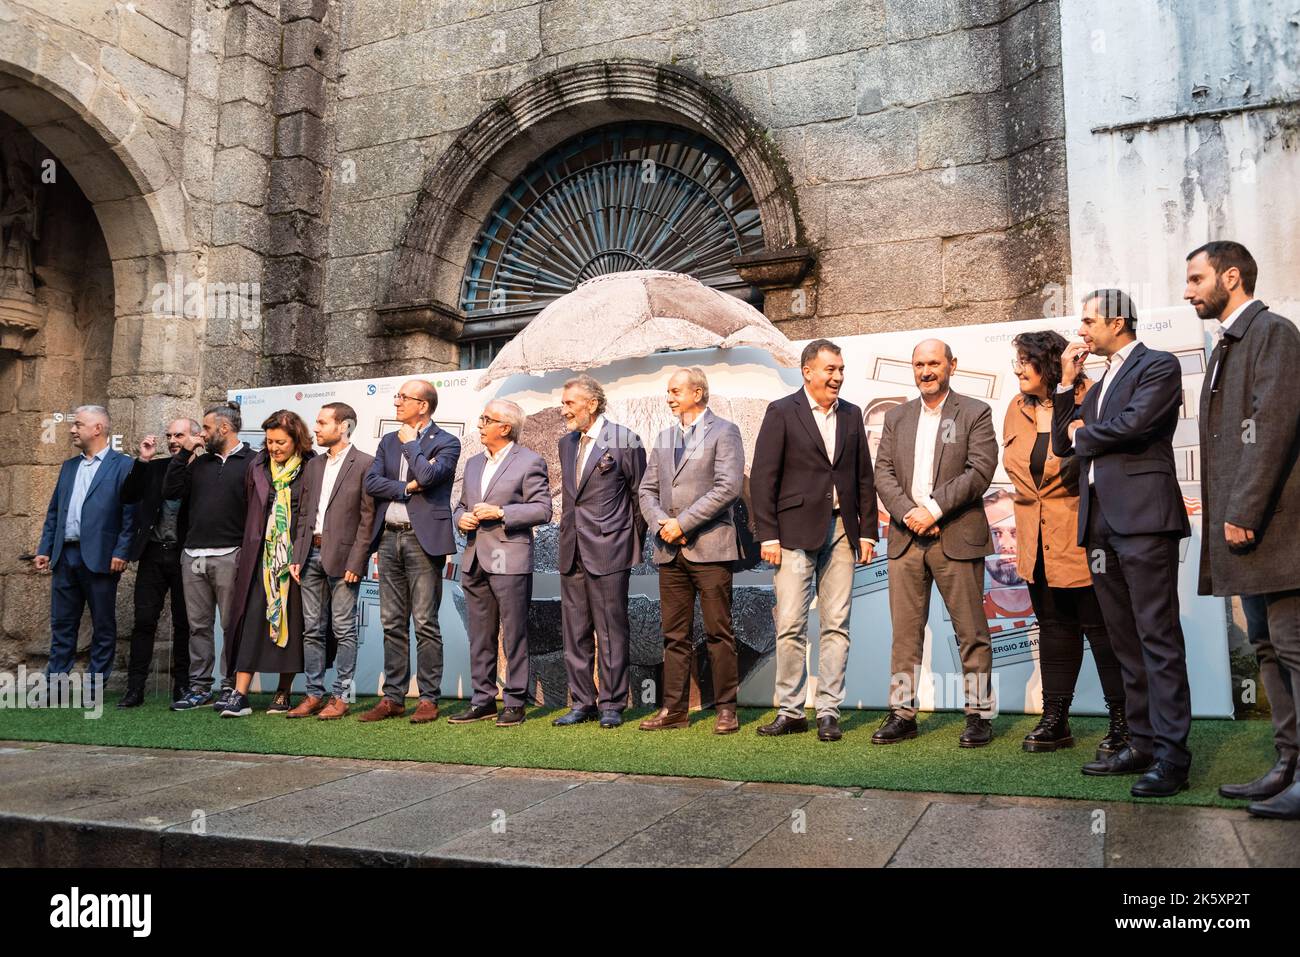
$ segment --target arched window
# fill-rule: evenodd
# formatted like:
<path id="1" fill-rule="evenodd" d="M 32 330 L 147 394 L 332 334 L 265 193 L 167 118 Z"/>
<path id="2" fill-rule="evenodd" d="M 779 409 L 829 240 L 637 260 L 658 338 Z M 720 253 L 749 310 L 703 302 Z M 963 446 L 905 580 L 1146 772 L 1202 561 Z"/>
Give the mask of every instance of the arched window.
<path id="1" fill-rule="evenodd" d="M 465 317 L 460 364 L 466 368 L 484 366 L 510 337 L 551 301 L 597 275 L 637 269 L 659 269 L 687 273 L 705 283 L 760 304 L 759 293 L 742 280 L 731 265 L 732 257 L 764 249 L 762 227 L 756 202 L 736 163 L 718 144 L 693 131 L 663 123 L 633 122 L 603 126 L 573 137 L 531 164 L 496 203 L 472 246 L 463 281 L 460 307 Z"/>

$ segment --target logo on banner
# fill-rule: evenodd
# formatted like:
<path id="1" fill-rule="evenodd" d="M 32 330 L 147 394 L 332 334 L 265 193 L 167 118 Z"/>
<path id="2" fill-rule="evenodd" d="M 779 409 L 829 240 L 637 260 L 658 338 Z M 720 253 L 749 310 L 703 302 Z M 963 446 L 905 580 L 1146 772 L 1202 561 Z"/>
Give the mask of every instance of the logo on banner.
<path id="1" fill-rule="evenodd" d="M 371 396 L 375 395 L 377 391 L 377 386 L 373 383 L 368 383 L 366 387 L 366 391 L 367 395 Z"/>

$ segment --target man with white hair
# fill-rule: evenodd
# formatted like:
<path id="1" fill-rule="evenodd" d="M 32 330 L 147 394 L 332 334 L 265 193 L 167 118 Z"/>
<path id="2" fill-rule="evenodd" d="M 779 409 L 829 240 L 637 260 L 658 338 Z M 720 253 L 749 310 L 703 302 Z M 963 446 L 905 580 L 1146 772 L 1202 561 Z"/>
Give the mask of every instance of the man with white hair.
<path id="1" fill-rule="evenodd" d="M 541 456 L 517 443 L 526 417 L 521 407 L 513 401 L 499 399 L 489 402 L 478 421 L 479 435 L 485 450 L 467 461 L 453 520 L 468 539 L 461 562 L 460 582 L 465 594 L 472 688 L 471 707 L 450 717 L 448 723 L 461 724 L 495 717 L 497 727 L 517 726 L 523 722 L 528 678 L 527 614 L 531 597 L 534 545 L 532 528 L 550 521 L 552 510 L 547 465 Z M 498 632 L 506 665 L 503 686 L 504 710 L 496 716 Z"/>
<path id="2" fill-rule="evenodd" d="M 135 506 L 123 502 L 122 490 L 132 467 L 132 458 L 109 448 L 110 415 L 103 406 L 85 405 L 76 409 L 69 430 L 73 446 L 81 452 L 63 463 L 49 506 L 34 564 L 38 571 L 52 570 L 51 607 L 52 640 L 47 672 L 51 676 L 68 674 L 73 664 L 82 613 L 89 604 L 93 628 L 88 677 L 106 682 L 111 671 L 117 642 L 116 595 L 121 572 L 126 568 L 134 527 Z"/>

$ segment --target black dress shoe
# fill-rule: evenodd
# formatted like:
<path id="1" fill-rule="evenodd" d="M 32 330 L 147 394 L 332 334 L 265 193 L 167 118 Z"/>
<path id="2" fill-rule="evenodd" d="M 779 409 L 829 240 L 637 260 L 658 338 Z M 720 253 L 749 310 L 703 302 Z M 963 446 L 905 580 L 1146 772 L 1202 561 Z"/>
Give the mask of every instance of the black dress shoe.
<path id="1" fill-rule="evenodd" d="M 833 716 L 827 715 L 818 718 L 818 728 L 817 735 L 819 740 L 829 742 L 841 740 L 843 735 L 837 718 Z"/>
<path id="2" fill-rule="evenodd" d="M 512 727 L 520 725 L 525 721 L 525 711 L 523 707 L 507 707 L 502 710 L 495 723 L 496 727 Z"/>
<path id="3" fill-rule="evenodd" d="M 1276 764 L 1260 778 L 1245 784 L 1224 784 L 1218 790 L 1220 796 L 1230 799 L 1257 801 L 1264 801 L 1281 793 L 1294 782 L 1297 761 L 1295 757 L 1280 758 Z"/>
<path id="4" fill-rule="evenodd" d="M 873 734 L 870 740 L 872 744 L 886 745 L 917 737 L 918 731 L 917 721 L 913 718 L 904 718 L 895 712 L 891 712 L 881 725 Z"/>
<path id="5" fill-rule="evenodd" d="M 601 711 L 599 717 L 599 727 L 607 729 L 615 728 L 622 725 L 623 721 L 622 713 L 618 710 L 610 709 Z"/>
<path id="6" fill-rule="evenodd" d="M 1292 783 L 1288 788 L 1268 800 L 1252 802 L 1248 807 L 1248 812 L 1253 816 L 1285 820 L 1300 820 L 1300 783 Z"/>
<path id="7" fill-rule="evenodd" d="M 1127 746 L 1113 755 L 1103 755 L 1081 767 L 1082 774 L 1094 776 L 1107 776 L 1137 774 L 1142 774 L 1152 767 L 1153 760 L 1151 756 L 1138 751 L 1131 746 Z"/>
<path id="8" fill-rule="evenodd" d="M 985 746 L 991 742 L 993 735 L 991 721 L 976 714 L 967 714 L 966 719 L 966 726 L 959 738 L 959 746 L 965 748 L 975 748 Z"/>
<path id="9" fill-rule="evenodd" d="M 469 723 L 495 717 L 497 712 L 495 702 L 490 702 L 483 705 L 476 706 L 472 705 L 466 710 L 450 716 L 447 721 L 454 724 Z"/>
<path id="10" fill-rule="evenodd" d="M 558 726 L 562 727 L 575 725 L 596 719 L 598 714 L 595 708 L 573 708 L 564 715 L 557 718 L 552 721 L 553 726 Z"/>
<path id="11" fill-rule="evenodd" d="M 794 733 L 805 733 L 808 729 L 808 723 L 805 717 L 792 717 L 782 714 L 778 714 L 774 721 L 757 729 L 758 734 L 766 736 L 777 736 Z"/>
<path id="12" fill-rule="evenodd" d="M 128 689 L 118 703 L 116 708 L 123 709 L 132 708 L 141 706 L 144 701 L 144 694 L 142 690 L 138 689 Z"/>
<path id="13" fill-rule="evenodd" d="M 1189 787 L 1187 769 L 1178 767 L 1165 760 L 1156 760 L 1150 769 L 1141 776 L 1131 787 L 1131 794 L 1135 797 L 1166 797 L 1173 796 Z"/>

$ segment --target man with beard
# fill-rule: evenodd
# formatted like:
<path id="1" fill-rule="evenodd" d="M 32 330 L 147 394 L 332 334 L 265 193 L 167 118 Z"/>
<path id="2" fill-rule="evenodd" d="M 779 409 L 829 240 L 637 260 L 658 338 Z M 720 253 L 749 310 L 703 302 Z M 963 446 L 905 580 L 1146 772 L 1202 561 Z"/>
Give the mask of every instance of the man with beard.
<path id="1" fill-rule="evenodd" d="M 984 510 L 989 523 L 994 552 L 985 558 L 986 573 L 990 581 L 986 589 L 984 604 L 988 619 L 1011 618 L 1033 614 L 1025 580 L 1019 575 L 1015 519 L 1013 507 L 1014 496 L 1004 488 L 997 488 L 984 497 Z"/>
<path id="2" fill-rule="evenodd" d="M 1085 295 L 1079 333 L 1083 341 L 1069 344 L 1062 353 L 1060 383 L 1054 396 L 1051 446 L 1058 457 L 1080 456 L 1078 544 L 1087 548 L 1091 575 L 1123 679 L 1131 745 L 1084 765 L 1083 773 L 1091 775 L 1141 775 L 1129 791 L 1135 797 L 1169 797 L 1187 788 L 1191 756 L 1187 745 L 1191 722 L 1190 694 L 1177 586 L 1179 540 L 1191 532 L 1176 474 L 1172 444 L 1182 402 L 1182 367 L 1174 354 L 1150 349 L 1135 338 L 1136 310 L 1129 296 L 1118 289 L 1100 289 Z M 1107 358 L 1107 372 L 1076 408 L 1072 398 L 1086 352 Z"/>
<path id="3" fill-rule="evenodd" d="M 149 434 L 141 440 L 139 454 L 123 489 L 124 500 L 137 503 L 135 534 L 129 554 L 130 560 L 138 563 L 134 595 L 134 625 L 131 637 L 127 691 L 117 705 L 121 708 L 137 707 L 143 703 L 146 682 L 153 657 L 157 627 L 166 600 L 170 597 L 173 635 L 172 650 L 171 701 L 177 701 L 186 696 L 189 677 L 189 631 L 181 573 L 180 553 L 188 525 L 188 511 L 182 498 L 164 499 L 163 486 L 171 459 L 157 456 L 157 435 Z M 201 434 L 201 425 L 193 419 L 180 418 L 167 423 L 165 437 L 170 458 L 183 452 L 183 440 Z"/>
<path id="4" fill-rule="evenodd" d="M 1300 820 L 1300 784 L 1295 783 L 1297 734 L 1294 692 L 1300 689 L 1300 554 L 1295 516 L 1300 509 L 1300 392 L 1291 378 L 1300 364 L 1300 333 L 1288 319 L 1276 314 L 1254 296 L 1258 264 L 1241 243 L 1220 240 L 1200 247 L 1188 255 L 1186 296 L 1201 318 L 1219 320 L 1218 342 L 1210 358 L 1199 410 L 1204 520 L 1198 590 L 1199 594 L 1258 596 L 1265 603 L 1268 627 L 1251 629 L 1262 680 L 1272 705 L 1279 755 L 1275 766 L 1254 782 L 1224 785 L 1219 791 L 1225 797 L 1250 800 L 1249 813 L 1261 817 Z"/>
<path id="5" fill-rule="evenodd" d="M 991 719 L 995 706 L 991 684 L 992 646 L 983 606 L 984 560 L 993 550 L 983 499 L 997 465 L 998 447 L 988 404 L 953 392 L 949 383 L 958 365 L 947 343 L 931 338 L 915 346 L 911 361 L 920 396 L 886 414 L 877 465 L 877 488 L 891 519 L 888 538 L 890 611 L 892 627 L 890 714 L 871 738 L 872 744 L 893 744 L 918 736 L 916 695 L 933 584 L 937 584 L 955 630 L 964 678 L 966 723 L 958 743 L 967 749 L 987 745 L 992 739 Z"/>
<path id="6" fill-rule="evenodd" d="M 580 374 L 565 383 L 560 401 L 568 432 L 559 441 L 562 487 L 559 570 L 561 575 L 562 628 L 571 710 L 552 722 L 557 726 L 569 726 L 598 718 L 602 728 L 620 727 L 629 696 L 629 642 L 628 595 L 631 569 L 640 559 L 646 527 L 637 505 L 637 491 L 646 466 L 646 453 L 639 436 L 605 417 L 606 399 L 602 386 L 590 375 Z M 599 700 L 593 675 L 599 643 Z"/>
<path id="7" fill-rule="evenodd" d="M 181 573 L 190 632 L 190 669 L 188 694 L 172 703 L 174 711 L 192 710 L 213 703 L 212 689 L 215 660 L 215 622 L 219 609 L 223 629 L 233 628 L 232 611 L 235 598 L 235 577 L 243 538 L 246 507 L 245 471 L 253 453 L 238 437 L 242 422 L 239 405 L 230 402 L 213 405 L 205 411 L 200 434 L 182 437 L 180 450 L 171 457 L 163 483 L 162 498 L 179 500 L 186 505 L 189 519 L 181 557 Z M 221 671 L 222 696 L 215 705 L 223 710 L 233 689 L 233 674 L 228 652 L 231 641 L 226 640 Z"/>

